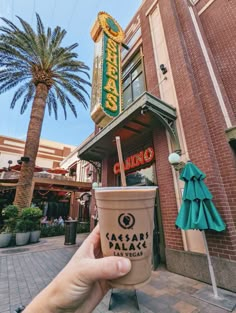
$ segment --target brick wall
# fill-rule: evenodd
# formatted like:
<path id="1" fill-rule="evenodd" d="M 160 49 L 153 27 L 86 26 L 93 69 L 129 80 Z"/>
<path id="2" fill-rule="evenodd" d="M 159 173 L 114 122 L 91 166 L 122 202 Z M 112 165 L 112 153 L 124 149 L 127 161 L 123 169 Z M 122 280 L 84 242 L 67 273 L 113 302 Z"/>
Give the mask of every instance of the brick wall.
<path id="1" fill-rule="evenodd" d="M 191 21 L 189 18 L 188 9 L 184 4 L 176 6 L 179 17 L 186 45 L 187 45 L 191 62 L 194 75 L 209 133 L 210 137 L 209 145 L 213 145 L 214 159 L 211 157 L 213 176 L 207 179 L 208 185 L 214 196 L 214 202 L 216 205 L 227 225 L 227 231 L 224 236 L 218 234 L 212 233 L 208 235 L 208 239 L 211 253 L 214 255 L 230 259 L 235 259 L 236 254 L 235 247 L 235 228 L 233 215 L 235 211 L 236 189 L 236 179 L 235 160 L 230 147 L 225 137 L 225 131 L 226 127 L 223 115 L 210 78 L 208 70 L 202 62 L 203 56 L 199 44 L 194 35 L 194 29 L 190 29 Z M 229 105 L 226 107 L 232 118 Z M 214 240 L 218 236 L 218 245 Z M 206 163 L 205 168 L 209 167 L 209 162 Z M 228 99 L 224 98 L 226 104 Z M 224 240 L 224 245 L 220 242 Z"/>
<path id="2" fill-rule="evenodd" d="M 177 209 L 175 193 L 173 182 L 172 170 L 170 165 L 168 161 L 168 153 L 169 155 L 165 128 L 160 126 L 155 129 L 153 136 L 154 149 L 155 153 L 156 165 L 156 169 L 157 181 L 159 189 L 160 204 L 165 241 L 165 244 L 167 248 L 179 250 L 183 250 L 183 243 L 181 233 L 181 231 L 175 228 L 175 221 L 178 213 Z"/>
<path id="3" fill-rule="evenodd" d="M 215 62 L 220 74 L 222 81 L 231 105 L 236 117 L 236 74 L 236 41 L 235 37 L 236 27 L 236 2 L 234 1 L 216 0 L 200 15 L 200 19 L 209 45 L 212 53 L 214 57 Z"/>
<path id="4" fill-rule="evenodd" d="M 214 87 L 189 12 L 187 1 L 159 0 L 160 12 L 162 19 L 174 82 L 189 155 L 191 160 L 202 170 L 207 174 L 206 183 L 213 195 L 213 200 L 227 225 L 227 230 L 223 233 L 207 232 L 207 238 L 210 252 L 212 255 L 236 261 L 236 171 L 235 156 L 228 143 L 225 136 L 226 125 Z M 231 79 L 236 86 L 236 69 L 232 65 L 232 71 L 228 72 L 228 68 L 234 60 L 236 48 L 233 43 L 229 44 L 231 32 L 227 38 L 219 38 L 224 36 L 220 28 L 225 26 L 229 31 L 234 25 L 234 21 L 227 21 L 235 12 L 235 1 L 216 0 L 200 17 L 201 21 L 197 18 L 219 84 L 231 121 L 235 123 L 234 103 L 235 99 L 234 88 L 230 84 Z M 167 160 L 169 152 L 164 128 L 159 127 L 154 131 L 153 138 L 156 160 L 156 166 L 159 189 L 161 210 L 166 246 L 171 249 L 183 250 L 183 244 L 180 230 L 174 228 L 177 211 L 173 178 L 170 165 Z M 146 0 L 143 4 L 139 13 L 141 23 L 145 70 L 146 72 L 147 91 L 158 97 L 159 91 L 150 30 L 147 12 L 153 3 L 153 0 Z M 104 162 L 103 167 L 103 185 L 111 185 L 115 183 L 111 164 Z M 210 10 L 217 10 L 216 5 L 217 3 L 223 12 L 223 17 L 218 13 L 218 21 L 213 20 Z M 217 25 L 219 32 L 213 31 Z M 233 12 L 228 12 L 230 7 Z"/>
<path id="5" fill-rule="evenodd" d="M 184 1 L 175 3 L 169 0 L 160 0 L 160 8 L 170 59 L 183 125 L 190 159 L 198 165 L 207 175 L 206 183 L 214 195 L 214 201 L 227 224 L 228 228 L 227 232 L 223 235 L 209 234 L 208 239 L 211 253 L 215 255 L 231 259 L 235 259 L 235 226 L 233 222 L 233 215 L 235 211 L 235 183 L 235 159 L 225 138 L 224 131 L 226 127 L 209 75 L 190 17 L 187 5 Z M 221 245 L 221 239 L 225 244 L 225 248 L 222 247 L 217 250 L 217 244 Z M 216 236 L 220 239 L 215 240 Z M 229 180 L 231 184 L 229 189 Z"/>
<path id="6" fill-rule="evenodd" d="M 166 247 L 179 250 L 183 250 L 183 245 L 181 231 L 175 229 L 175 221 L 177 214 L 177 210 L 173 178 L 170 165 L 168 162 L 168 156 L 169 154 L 165 130 L 160 125 L 155 130 L 153 136 L 153 141 L 156 159 L 156 173 L 158 182 L 161 212 Z M 154 55 L 151 34 L 149 20 L 146 14 L 154 1 L 146 0 L 143 5 L 140 12 L 139 11 L 142 32 L 142 36 L 145 70 L 146 74 L 147 90 L 149 92 L 155 96 L 160 97 L 156 69 L 156 65 L 154 59 Z"/>
<path id="7" fill-rule="evenodd" d="M 195 6 L 198 12 L 206 5 L 208 4 L 210 0 L 201 0 L 197 2 Z M 218 0 L 214 0 L 216 1 Z"/>

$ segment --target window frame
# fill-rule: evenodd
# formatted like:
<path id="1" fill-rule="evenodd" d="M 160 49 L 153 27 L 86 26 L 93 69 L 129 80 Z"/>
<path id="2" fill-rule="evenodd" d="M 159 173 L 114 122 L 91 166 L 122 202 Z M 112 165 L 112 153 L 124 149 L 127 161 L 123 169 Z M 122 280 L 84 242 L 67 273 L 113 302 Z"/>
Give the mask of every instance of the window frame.
<path id="1" fill-rule="evenodd" d="M 131 103 L 125 107 L 123 102 L 122 106 L 122 110 L 126 109 L 135 99 L 134 98 L 134 92 L 132 86 L 133 86 L 133 82 L 140 76 L 143 75 L 143 85 L 144 87 L 143 92 L 145 92 L 146 88 L 145 70 L 144 69 L 143 55 L 141 47 L 140 47 L 129 59 L 123 67 L 122 72 L 122 91 L 123 95 L 126 89 L 131 88 Z M 125 70 L 131 63 L 136 57 L 137 59 L 134 63 L 125 74 L 124 76 L 123 73 Z M 133 78 L 132 77 L 134 72 L 140 65 L 141 69 L 139 73 Z M 124 83 L 124 81 L 128 80 L 129 78 L 129 81 L 125 88 L 123 87 Z M 139 57 L 138 55 L 139 53 Z"/>

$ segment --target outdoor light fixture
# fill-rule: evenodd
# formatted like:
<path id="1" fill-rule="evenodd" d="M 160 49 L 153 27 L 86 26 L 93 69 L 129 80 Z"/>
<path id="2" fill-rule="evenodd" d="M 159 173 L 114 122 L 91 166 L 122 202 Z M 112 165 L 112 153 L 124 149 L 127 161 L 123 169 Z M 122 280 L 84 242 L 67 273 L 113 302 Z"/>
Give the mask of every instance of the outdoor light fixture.
<path id="1" fill-rule="evenodd" d="M 93 182 L 92 185 L 92 189 L 99 187 L 99 184 L 97 182 Z"/>
<path id="2" fill-rule="evenodd" d="M 181 171 L 185 165 L 185 163 L 181 161 L 180 162 L 181 157 L 180 152 L 174 152 L 170 154 L 168 158 L 169 163 L 173 166 L 176 171 Z"/>
<path id="3" fill-rule="evenodd" d="M 10 167 L 13 162 L 12 160 L 8 160 L 8 169 L 6 170 L 11 171 L 11 168 Z"/>
<path id="4" fill-rule="evenodd" d="M 92 189 L 102 187 L 102 182 L 93 182 L 92 185 Z"/>
<path id="5" fill-rule="evenodd" d="M 26 156 L 23 156 L 23 158 L 22 156 L 20 160 L 23 162 L 28 163 L 30 160 L 30 158 Z"/>
<path id="6" fill-rule="evenodd" d="M 161 70 L 163 75 L 167 73 L 167 69 L 165 65 L 164 64 L 160 64 L 160 70 Z"/>

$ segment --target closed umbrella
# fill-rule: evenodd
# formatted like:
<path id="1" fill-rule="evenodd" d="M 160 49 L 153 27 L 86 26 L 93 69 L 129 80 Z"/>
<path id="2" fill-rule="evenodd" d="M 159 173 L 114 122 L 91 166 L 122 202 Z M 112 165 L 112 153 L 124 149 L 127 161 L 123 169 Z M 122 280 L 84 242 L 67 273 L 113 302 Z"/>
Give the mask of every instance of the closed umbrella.
<path id="1" fill-rule="evenodd" d="M 179 178 L 185 182 L 185 184 L 182 199 L 182 204 L 176 220 L 176 227 L 184 230 L 188 230 L 193 229 L 202 231 L 202 234 L 207 256 L 210 275 L 213 289 L 214 295 L 217 299 L 218 295 L 216 283 L 215 276 L 209 252 L 205 234 L 205 230 L 210 230 L 221 231 L 225 230 L 226 226 L 217 210 L 212 201 L 212 194 L 211 194 L 203 180 L 207 177 L 196 165 L 191 162 L 188 162 L 183 169 Z"/>

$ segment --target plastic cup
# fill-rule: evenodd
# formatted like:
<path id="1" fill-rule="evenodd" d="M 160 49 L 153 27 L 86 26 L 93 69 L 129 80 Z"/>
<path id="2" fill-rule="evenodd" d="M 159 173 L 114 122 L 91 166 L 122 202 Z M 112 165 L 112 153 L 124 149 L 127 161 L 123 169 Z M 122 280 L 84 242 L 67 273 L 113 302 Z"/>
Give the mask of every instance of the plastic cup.
<path id="1" fill-rule="evenodd" d="M 133 187 L 109 187 L 95 188 L 95 198 L 98 211 L 101 239 L 101 247 L 104 256 L 121 256 L 129 258 L 132 264 L 131 270 L 127 275 L 109 282 L 112 288 L 136 289 L 149 281 L 151 277 L 152 264 L 152 253 L 153 231 L 154 224 L 153 217 L 153 212 L 157 186 L 135 186 Z"/>

